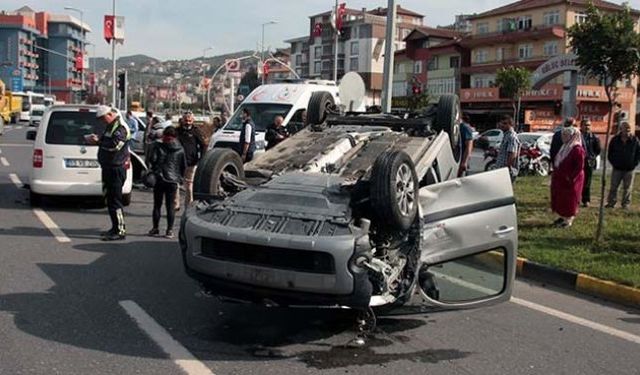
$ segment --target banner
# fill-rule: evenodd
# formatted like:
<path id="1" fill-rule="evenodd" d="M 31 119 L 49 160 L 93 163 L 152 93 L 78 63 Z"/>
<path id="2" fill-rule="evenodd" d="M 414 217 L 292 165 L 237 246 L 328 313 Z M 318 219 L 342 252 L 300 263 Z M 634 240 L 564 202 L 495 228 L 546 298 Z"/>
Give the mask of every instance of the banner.
<path id="1" fill-rule="evenodd" d="M 122 44 L 123 43 L 125 38 L 124 33 L 124 23 L 125 19 L 124 16 L 116 16 L 115 19 L 113 34 L 113 38 L 117 42 Z"/>
<path id="2" fill-rule="evenodd" d="M 115 19 L 115 17 L 111 15 L 105 15 L 104 18 L 104 37 L 108 44 L 109 43 L 110 43 L 113 38 L 114 40 Z"/>
<path id="3" fill-rule="evenodd" d="M 320 23 L 316 23 L 314 26 L 313 34 L 311 34 L 315 37 L 320 37 L 322 34 L 322 24 Z"/>
<path id="4" fill-rule="evenodd" d="M 84 61 L 83 54 L 81 53 L 77 53 L 75 57 L 75 68 L 78 70 L 83 70 L 84 68 Z"/>

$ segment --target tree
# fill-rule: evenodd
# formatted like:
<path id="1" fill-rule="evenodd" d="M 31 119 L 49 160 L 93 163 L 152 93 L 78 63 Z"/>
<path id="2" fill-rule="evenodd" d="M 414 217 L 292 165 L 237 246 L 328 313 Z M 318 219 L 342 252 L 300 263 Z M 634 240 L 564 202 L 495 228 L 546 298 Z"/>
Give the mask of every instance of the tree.
<path id="1" fill-rule="evenodd" d="M 596 78 L 601 82 L 603 82 L 609 105 L 609 111 L 604 149 L 605 159 L 608 150 L 616 93 L 617 82 L 623 79 L 638 75 L 640 68 L 640 35 L 635 31 L 635 21 L 628 6 L 624 11 L 606 13 L 600 12 L 593 4 L 589 4 L 586 20 L 582 23 L 576 24 L 569 30 L 570 44 L 577 55 L 577 63 L 584 74 Z M 604 221 L 604 202 L 606 183 L 606 171 L 607 163 L 603 162 L 603 167 L 601 193 L 598 223 L 595 238 L 597 242 L 602 241 Z"/>
<path id="2" fill-rule="evenodd" d="M 256 87 L 260 86 L 261 82 L 258 78 L 257 70 L 255 68 L 251 68 L 241 79 L 239 86 L 245 85 L 249 87 L 250 88 L 249 92 L 253 91 Z"/>
<path id="3" fill-rule="evenodd" d="M 498 69 L 496 76 L 496 85 L 501 89 L 501 95 L 510 98 L 514 114 L 514 118 L 517 124 L 520 109 L 519 107 L 520 99 L 524 92 L 531 88 L 531 72 L 527 69 L 523 67 L 519 67 L 509 66 L 509 67 Z"/>

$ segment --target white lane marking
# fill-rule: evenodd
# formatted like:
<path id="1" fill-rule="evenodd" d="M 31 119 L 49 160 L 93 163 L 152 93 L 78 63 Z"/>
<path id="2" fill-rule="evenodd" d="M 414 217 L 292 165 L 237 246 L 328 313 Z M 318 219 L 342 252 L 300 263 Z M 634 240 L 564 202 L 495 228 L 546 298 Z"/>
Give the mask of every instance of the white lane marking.
<path id="1" fill-rule="evenodd" d="M 514 297 L 510 300 L 514 303 L 570 322 L 576 324 L 619 338 L 629 341 L 636 344 L 640 344 L 640 336 L 636 335 L 601 324 L 585 319 L 557 310 L 525 300 Z"/>
<path id="2" fill-rule="evenodd" d="M 33 208 L 33 212 L 36 216 L 41 222 L 53 235 L 58 242 L 63 243 L 68 243 L 72 241 L 67 237 L 64 233 L 51 218 L 48 214 L 41 209 L 37 208 Z"/>
<path id="3" fill-rule="evenodd" d="M 12 173 L 8 175 L 10 179 L 18 189 L 21 189 L 23 185 L 22 181 L 20 179 L 16 174 Z"/>
<path id="4" fill-rule="evenodd" d="M 10 165 L 7 159 L 3 156 L 1 157 L 0 158 L 0 162 L 3 166 L 7 167 L 10 166 Z"/>
<path id="5" fill-rule="evenodd" d="M 126 312 L 149 337 L 173 360 L 173 362 L 189 375 L 214 375 L 212 371 L 208 368 L 200 361 L 195 358 L 187 349 L 178 342 L 161 326 L 138 305 L 133 301 L 128 300 L 124 301 L 119 301 L 120 305 Z"/>
<path id="6" fill-rule="evenodd" d="M 510 301 L 521 306 L 556 317 L 557 318 L 595 330 L 612 336 L 626 340 L 636 344 L 640 344 L 640 336 L 635 335 L 624 331 L 601 324 L 582 318 L 551 308 L 512 296 Z M 476 290 L 489 296 L 497 293 L 496 291 L 480 286 L 471 283 L 455 277 L 448 276 L 432 271 L 436 276 L 445 277 L 449 281 L 457 284 L 463 287 Z"/>

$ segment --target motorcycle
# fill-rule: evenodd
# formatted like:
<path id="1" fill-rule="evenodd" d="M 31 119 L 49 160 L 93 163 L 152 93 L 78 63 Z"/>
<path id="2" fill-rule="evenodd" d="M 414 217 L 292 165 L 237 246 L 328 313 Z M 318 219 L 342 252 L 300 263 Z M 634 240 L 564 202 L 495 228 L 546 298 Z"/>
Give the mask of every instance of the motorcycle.
<path id="1" fill-rule="evenodd" d="M 533 175 L 546 176 L 549 174 L 551 166 L 550 158 L 535 145 L 524 144 L 520 147 L 519 158 L 519 176 Z M 486 149 L 484 153 L 485 167 L 485 171 L 496 169 L 496 162 L 498 154 L 498 149 L 490 147 Z"/>

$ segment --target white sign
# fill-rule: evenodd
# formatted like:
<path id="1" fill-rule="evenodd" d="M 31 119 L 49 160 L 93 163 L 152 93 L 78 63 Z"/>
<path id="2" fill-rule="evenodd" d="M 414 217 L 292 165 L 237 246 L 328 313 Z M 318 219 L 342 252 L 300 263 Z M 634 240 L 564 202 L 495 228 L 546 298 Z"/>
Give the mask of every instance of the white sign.
<path id="1" fill-rule="evenodd" d="M 229 60 L 225 60 L 225 62 L 226 70 L 229 72 L 238 72 L 240 69 L 240 61 L 237 59 L 231 59 Z"/>
<path id="2" fill-rule="evenodd" d="M 577 56 L 573 54 L 564 54 L 552 58 L 547 61 L 538 67 L 532 76 L 533 89 L 538 89 L 540 88 L 549 81 L 558 75 L 566 71 L 579 71 L 580 69 L 576 62 Z"/>
<path id="3" fill-rule="evenodd" d="M 120 43 L 124 43 L 124 20 L 125 20 L 124 16 L 116 16 L 115 18 L 114 37 L 115 41 Z"/>

